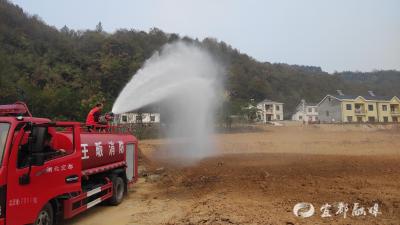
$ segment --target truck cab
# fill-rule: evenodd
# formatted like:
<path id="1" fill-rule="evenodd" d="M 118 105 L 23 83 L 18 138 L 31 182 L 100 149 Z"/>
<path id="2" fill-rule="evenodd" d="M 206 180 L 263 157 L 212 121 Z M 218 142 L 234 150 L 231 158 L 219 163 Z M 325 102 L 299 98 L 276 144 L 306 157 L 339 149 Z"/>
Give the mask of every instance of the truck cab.
<path id="1" fill-rule="evenodd" d="M 137 139 L 127 132 L 122 131 L 114 127 L 89 132 L 83 125 L 77 122 L 54 122 L 45 118 L 37 118 L 33 117 L 24 103 L 18 102 L 12 105 L 0 105 L 0 224 L 20 225 L 25 224 L 39 224 L 52 225 L 63 219 L 68 219 L 84 211 L 101 202 L 105 201 L 112 205 L 118 205 L 127 193 L 128 185 L 133 184 L 137 179 Z"/>

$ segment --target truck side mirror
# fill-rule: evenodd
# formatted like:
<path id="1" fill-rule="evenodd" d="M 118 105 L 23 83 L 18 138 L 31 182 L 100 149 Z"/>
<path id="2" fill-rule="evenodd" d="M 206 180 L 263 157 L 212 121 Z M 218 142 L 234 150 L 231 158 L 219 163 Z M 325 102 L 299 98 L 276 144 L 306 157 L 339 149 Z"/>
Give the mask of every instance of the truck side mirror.
<path id="1" fill-rule="evenodd" d="M 32 126 L 31 128 L 30 126 L 31 132 L 31 133 L 28 140 L 29 148 L 29 169 L 28 173 L 24 174 L 22 174 L 19 178 L 19 184 L 22 185 L 26 185 L 30 183 L 31 166 L 40 166 L 44 165 L 45 159 L 45 155 L 43 152 L 45 141 L 45 140 L 47 133 L 47 127 Z"/>
<path id="2" fill-rule="evenodd" d="M 45 160 L 45 156 L 44 153 L 33 153 L 30 157 L 30 162 L 29 169 L 28 173 L 24 174 L 22 174 L 19 178 L 19 184 L 22 185 L 28 185 L 30 182 L 31 166 L 40 166 L 44 165 Z"/>

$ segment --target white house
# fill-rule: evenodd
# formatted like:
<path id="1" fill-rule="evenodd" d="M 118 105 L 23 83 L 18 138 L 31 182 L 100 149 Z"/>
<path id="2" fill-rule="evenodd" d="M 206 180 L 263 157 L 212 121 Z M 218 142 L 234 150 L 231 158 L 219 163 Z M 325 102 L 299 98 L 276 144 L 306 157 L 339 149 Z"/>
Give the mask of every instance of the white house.
<path id="1" fill-rule="evenodd" d="M 297 105 L 295 114 L 293 114 L 292 119 L 293 120 L 297 121 L 310 122 L 314 122 L 318 121 L 318 112 L 317 105 L 315 104 L 306 103 L 306 102 L 303 98 L 298 105 Z"/>
<path id="2" fill-rule="evenodd" d="M 130 113 L 124 113 L 120 114 L 117 118 L 118 121 L 115 121 L 119 124 L 141 123 L 160 123 L 160 113 L 152 113 L 146 112 L 148 113 L 128 112 Z"/>
<path id="3" fill-rule="evenodd" d="M 257 106 L 258 111 L 257 112 L 257 116 L 259 120 L 264 122 L 265 123 L 269 121 L 278 121 L 283 120 L 283 103 L 273 101 L 266 99 L 258 103 Z"/>

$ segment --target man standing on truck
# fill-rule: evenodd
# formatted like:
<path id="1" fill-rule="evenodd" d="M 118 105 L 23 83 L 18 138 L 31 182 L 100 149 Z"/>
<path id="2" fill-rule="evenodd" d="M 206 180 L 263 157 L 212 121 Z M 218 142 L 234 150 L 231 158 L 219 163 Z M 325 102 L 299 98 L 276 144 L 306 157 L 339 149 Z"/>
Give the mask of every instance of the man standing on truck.
<path id="1" fill-rule="evenodd" d="M 88 114 L 86 121 L 86 125 L 88 126 L 90 130 L 93 129 L 94 126 L 99 124 L 99 120 L 101 113 L 102 107 L 103 109 L 103 105 L 102 103 L 98 103 L 94 108 L 92 108 Z"/>

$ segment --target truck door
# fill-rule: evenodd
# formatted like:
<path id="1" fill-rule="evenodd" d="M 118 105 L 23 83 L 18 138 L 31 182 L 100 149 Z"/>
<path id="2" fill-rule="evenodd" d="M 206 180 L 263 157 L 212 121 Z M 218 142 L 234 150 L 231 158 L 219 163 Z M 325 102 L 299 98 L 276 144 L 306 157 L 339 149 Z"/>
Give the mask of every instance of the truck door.
<path id="1" fill-rule="evenodd" d="M 57 145 L 72 149 L 51 149 L 55 142 L 57 142 L 56 137 L 57 132 L 55 127 L 33 127 L 19 130 L 14 141 L 9 160 L 7 182 L 7 197 L 6 220 L 7 224 L 28 224 L 34 222 L 40 210 L 52 199 L 69 193 L 81 191 L 80 179 L 81 167 L 81 163 L 80 159 L 81 153 L 77 147 L 79 143 L 66 143 Z M 39 133 L 42 135 L 50 135 L 45 137 L 34 137 Z M 80 132 L 75 127 L 72 132 Z M 43 144 L 39 144 L 43 138 Z M 49 131 L 53 131 L 52 135 Z M 46 142 L 49 146 L 45 146 Z"/>

